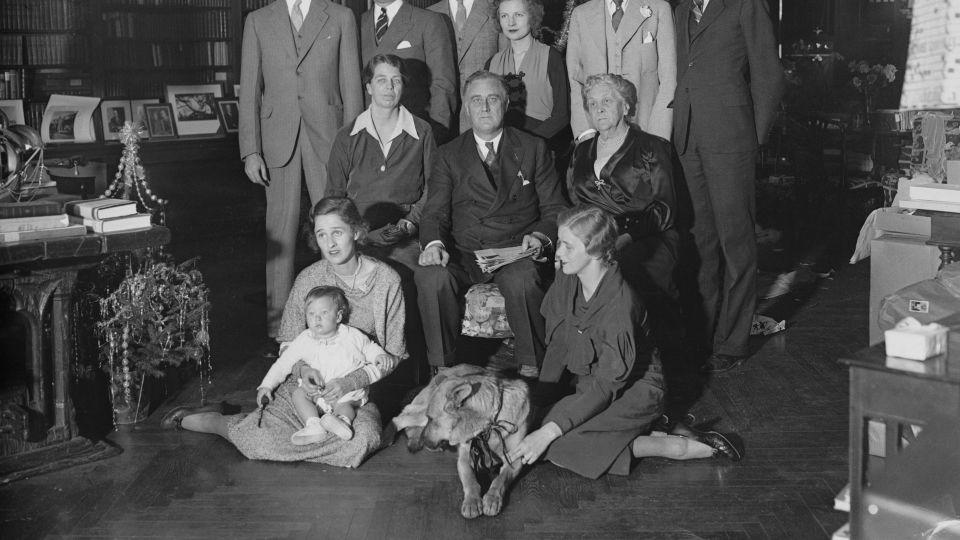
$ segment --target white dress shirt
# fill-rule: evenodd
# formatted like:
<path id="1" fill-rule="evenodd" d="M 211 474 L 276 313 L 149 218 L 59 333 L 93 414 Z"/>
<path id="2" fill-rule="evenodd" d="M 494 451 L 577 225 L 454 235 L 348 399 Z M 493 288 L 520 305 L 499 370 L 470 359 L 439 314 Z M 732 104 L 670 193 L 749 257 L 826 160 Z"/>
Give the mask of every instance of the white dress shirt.
<path id="1" fill-rule="evenodd" d="M 503 134 L 502 128 L 499 133 L 490 141 L 487 141 L 480 138 L 475 132 L 473 133 L 482 161 L 486 159 L 488 151 L 486 144 L 488 142 L 493 142 L 493 148 L 495 152 L 499 152 L 500 141 Z"/>
<path id="2" fill-rule="evenodd" d="M 451 17 L 455 17 L 457 10 L 457 0 L 449 0 L 448 2 L 450 10 Z M 465 9 L 467 18 L 469 17 L 472 7 L 474 0 L 464 0 L 463 2 Z"/>
<path id="3" fill-rule="evenodd" d="M 301 0 L 300 5 L 300 10 L 302 15 L 305 21 L 308 12 L 311 5 L 311 0 Z M 296 1 L 297 0 L 286 0 L 287 10 L 292 17 L 293 7 Z"/>
<path id="4" fill-rule="evenodd" d="M 616 9 L 616 5 L 613 0 L 608 0 L 606 1 L 608 13 L 612 16 Z M 623 0 L 621 7 L 625 14 L 626 10 L 627 12 L 627 7 L 631 0 Z"/>
<path id="5" fill-rule="evenodd" d="M 374 24 L 376 28 L 376 22 L 380 15 L 382 9 L 386 8 L 386 12 L 389 26 L 392 22 L 397 13 L 403 4 L 402 0 L 395 0 L 388 5 L 382 6 L 374 3 Z"/>

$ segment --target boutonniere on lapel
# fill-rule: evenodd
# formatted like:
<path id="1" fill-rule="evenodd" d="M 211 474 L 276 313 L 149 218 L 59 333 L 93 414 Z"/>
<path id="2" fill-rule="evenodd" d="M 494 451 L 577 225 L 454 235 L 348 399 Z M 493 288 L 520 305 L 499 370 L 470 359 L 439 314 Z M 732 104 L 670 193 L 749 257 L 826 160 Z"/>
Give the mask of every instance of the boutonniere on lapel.
<path id="1" fill-rule="evenodd" d="M 522 183 L 522 187 L 527 185 L 531 182 L 525 178 L 521 169 L 519 172 L 518 170 L 517 176 L 521 182 Z"/>
<path id="2" fill-rule="evenodd" d="M 650 5 L 644 5 L 640 7 L 640 13 L 644 18 L 648 18 L 652 16 L 652 9 L 648 6 Z"/>

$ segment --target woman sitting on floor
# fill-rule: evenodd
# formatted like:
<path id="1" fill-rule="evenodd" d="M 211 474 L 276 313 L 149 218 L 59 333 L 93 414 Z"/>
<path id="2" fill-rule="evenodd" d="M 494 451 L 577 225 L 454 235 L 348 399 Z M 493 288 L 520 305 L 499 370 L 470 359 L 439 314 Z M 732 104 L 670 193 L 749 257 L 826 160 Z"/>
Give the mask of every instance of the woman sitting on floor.
<path id="1" fill-rule="evenodd" d="M 560 271 L 544 299 L 541 310 L 546 320 L 547 349 L 535 393 L 537 405 L 551 401 L 540 428 L 527 435 L 508 457 L 529 465 L 543 455 L 554 464 L 590 478 L 597 478 L 606 473 L 625 475 L 629 473 L 632 457 L 656 456 L 682 460 L 724 455 L 737 460 L 740 454 L 720 433 L 693 433 L 688 437 L 651 431 L 651 425 L 662 417 L 664 392 L 661 365 L 649 338 L 647 312 L 625 281 L 613 257 L 618 231 L 613 217 L 595 206 L 579 206 L 560 214 L 558 221 L 557 264 Z"/>
<path id="2" fill-rule="evenodd" d="M 279 461 L 310 461 L 345 467 L 356 467 L 380 445 L 380 413 L 371 401 L 356 410 L 352 439 L 344 441 L 332 434 L 318 443 L 301 446 L 291 444 L 291 435 L 304 427 L 293 402 L 293 392 L 301 379 L 309 392 L 317 392 L 328 402 L 335 402 L 349 392 L 365 388 L 390 373 L 407 354 L 404 336 L 404 301 L 398 274 L 381 261 L 358 254 L 358 244 L 367 229 L 351 199 L 340 197 L 326 197 L 317 203 L 312 212 L 315 233 L 323 258 L 305 269 L 296 278 L 283 313 L 278 340 L 290 342 L 307 327 L 303 301 L 309 291 L 320 285 L 336 286 L 343 290 L 350 304 L 349 324 L 370 336 L 385 350 L 392 361 L 382 363 L 373 377 L 369 369 L 361 368 L 341 378 L 322 383 L 319 372 L 302 362 L 294 366 L 291 376 L 275 390 L 273 400 L 264 408 L 261 421 L 259 410 L 247 415 L 225 416 L 213 408 L 177 407 L 165 415 L 161 423 L 166 428 L 176 427 L 199 432 L 218 434 L 231 442 L 246 458 Z"/>

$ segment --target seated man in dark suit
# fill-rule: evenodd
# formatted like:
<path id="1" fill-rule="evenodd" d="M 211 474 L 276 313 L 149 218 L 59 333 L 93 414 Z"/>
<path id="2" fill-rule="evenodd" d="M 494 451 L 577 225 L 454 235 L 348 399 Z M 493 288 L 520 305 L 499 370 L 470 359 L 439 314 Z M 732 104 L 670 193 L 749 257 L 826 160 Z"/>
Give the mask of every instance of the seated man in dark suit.
<path id="1" fill-rule="evenodd" d="M 440 148 L 428 184 L 427 199 L 420 225 L 421 254 L 416 279 L 419 307 L 424 325 L 428 360 L 433 368 L 456 364 L 455 347 L 463 311 L 464 293 L 472 284 L 494 281 L 504 297 L 508 321 L 516 337 L 516 356 L 522 376 L 536 376 L 544 351 L 544 320 L 540 313 L 540 305 L 547 285 L 544 273 L 551 269 L 534 261 L 545 261 L 544 253 L 556 238 L 556 215 L 565 205 L 549 151 L 543 140 L 503 125 L 503 117 L 508 105 L 507 86 L 500 75 L 478 70 L 465 81 L 463 101 L 473 128 Z M 473 252 L 481 249 L 519 246 L 536 249 L 533 258 L 522 259 L 490 273 L 481 272 Z"/>

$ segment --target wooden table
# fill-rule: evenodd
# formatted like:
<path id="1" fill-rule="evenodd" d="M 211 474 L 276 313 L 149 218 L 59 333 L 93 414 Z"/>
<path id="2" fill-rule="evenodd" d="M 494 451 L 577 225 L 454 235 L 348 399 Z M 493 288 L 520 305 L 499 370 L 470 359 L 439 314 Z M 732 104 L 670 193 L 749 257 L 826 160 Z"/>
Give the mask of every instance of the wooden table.
<path id="1" fill-rule="evenodd" d="M 879 498 L 870 496 L 869 483 L 875 479 L 874 471 L 867 474 L 865 463 L 867 448 L 865 435 L 868 420 L 882 421 L 886 425 L 885 444 L 886 461 L 910 450 L 911 446 L 901 447 L 902 437 L 911 426 L 927 426 L 944 418 L 955 419 L 960 418 L 960 313 L 944 319 L 940 323 L 951 328 L 947 353 L 921 362 L 886 357 L 884 343 L 860 351 L 849 358 L 839 360 L 850 367 L 850 391 L 849 474 L 851 493 L 850 525 L 852 538 L 886 538 L 877 536 L 869 521 L 884 518 L 878 514 L 892 510 L 878 505 Z"/>
<path id="2" fill-rule="evenodd" d="M 170 231 L 163 226 L 111 234 L 88 234 L 83 236 L 30 242 L 0 244 L 0 293 L 12 298 L 12 308 L 27 322 L 29 350 L 27 354 L 29 381 L 25 399 L 27 408 L 44 415 L 51 426 L 42 441 L 27 441 L 23 435 L 0 421 L 0 466 L 5 458 L 71 441 L 78 435 L 70 396 L 71 366 L 70 359 L 74 341 L 71 303 L 78 272 L 101 262 L 107 255 L 163 246 L 170 241 Z M 49 344 L 44 343 L 42 326 L 49 305 L 51 319 Z M 47 345 L 52 359 L 52 370 L 44 367 Z"/>

